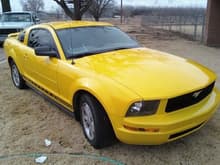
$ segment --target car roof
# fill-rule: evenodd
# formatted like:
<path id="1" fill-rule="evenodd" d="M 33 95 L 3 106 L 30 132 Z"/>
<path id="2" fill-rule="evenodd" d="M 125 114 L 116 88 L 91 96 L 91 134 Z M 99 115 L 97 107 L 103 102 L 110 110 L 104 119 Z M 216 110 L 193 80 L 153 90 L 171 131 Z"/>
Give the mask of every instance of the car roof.
<path id="1" fill-rule="evenodd" d="M 59 29 L 72 28 L 82 27 L 95 26 L 113 26 L 112 24 L 103 22 L 87 21 L 58 21 L 60 22 L 55 22 L 43 23 L 50 26 L 57 30 Z"/>

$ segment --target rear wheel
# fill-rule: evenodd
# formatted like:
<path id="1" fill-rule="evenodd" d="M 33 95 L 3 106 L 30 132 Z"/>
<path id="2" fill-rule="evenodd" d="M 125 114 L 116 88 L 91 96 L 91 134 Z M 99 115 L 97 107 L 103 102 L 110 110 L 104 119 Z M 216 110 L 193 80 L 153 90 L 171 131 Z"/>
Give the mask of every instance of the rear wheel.
<path id="1" fill-rule="evenodd" d="M 111 145 L 114 141 L 115 138 L 113 130 L 110 122 L 108 117 L 103 108 L 97 100 L 93 97 L 87 94 L 85 94 L 81 96 L 79 104 L 81 121 L 82 126 L 84 134 L 88 141 L 93 147 L 98 149 L 101 148 Z"/>
<path id="2" fill-rule="evenodd" d="M 22 89 L 26 88 L 26 86 L 25 82 L 20 73 L 15 63 L 13 62 L 15 61 L 11 61 L 10 65 L 11 71 L 11 75 L 13 83 L 17 88 Z"/>

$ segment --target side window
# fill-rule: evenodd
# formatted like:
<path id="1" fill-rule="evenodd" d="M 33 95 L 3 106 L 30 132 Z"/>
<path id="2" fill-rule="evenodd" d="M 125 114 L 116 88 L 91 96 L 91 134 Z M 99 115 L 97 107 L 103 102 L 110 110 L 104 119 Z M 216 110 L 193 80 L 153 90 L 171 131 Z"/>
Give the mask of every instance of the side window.
<path id="1" fill-rule="evenodd" d="M 52 36 L 50 32 L 48 30 L 42 29 L 34 29 L 30 32 L 28 42 L 28 46 L 34 48 L 42 46 L 47 46 L 54 50 L 57 50 Z"/>
<path id="2" fill-rule="evenodd" d="M 25 31 L 23 31 L 19 33 L 18 39 L 20 42 L 24 42 L 25 35 Z"/>

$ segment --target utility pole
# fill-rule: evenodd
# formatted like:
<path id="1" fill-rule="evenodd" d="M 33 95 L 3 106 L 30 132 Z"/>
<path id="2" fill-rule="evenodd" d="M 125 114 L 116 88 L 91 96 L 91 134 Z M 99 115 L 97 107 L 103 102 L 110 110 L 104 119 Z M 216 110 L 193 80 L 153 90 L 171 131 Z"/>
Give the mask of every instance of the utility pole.
<path id="1" fill-rule="evenodd" d="M 122 25 L 123 19 L 123 0 L 121 0 L 121 9 L 120 12 L 121 10 L 120 16 L 121 14 L 120 20 Z"/>

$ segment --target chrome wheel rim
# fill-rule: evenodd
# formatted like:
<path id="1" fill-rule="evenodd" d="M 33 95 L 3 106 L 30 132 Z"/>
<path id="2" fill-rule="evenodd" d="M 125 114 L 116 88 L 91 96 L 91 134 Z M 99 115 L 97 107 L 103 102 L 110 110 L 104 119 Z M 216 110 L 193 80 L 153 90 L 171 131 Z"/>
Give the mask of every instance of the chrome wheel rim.
<path id="1" fill-rule="evenodd" d="M 84 103 L 81 105 L 82 117 L 82 122 L 85 133 L 89 140 L 93 140 L 95 136 L 95 133 L 94 120 L 90 106 L 86 103 Z"/>
<path id="2" fill-rule="evenodd" d="M 12 67 L 12 77 L 14 82 L 16 86 L 19 86 L 20 82 L 20 79 L 18 70 L 16 66 L 16 65 L 13 64 Z"/>

